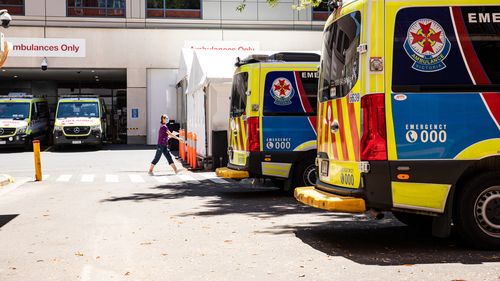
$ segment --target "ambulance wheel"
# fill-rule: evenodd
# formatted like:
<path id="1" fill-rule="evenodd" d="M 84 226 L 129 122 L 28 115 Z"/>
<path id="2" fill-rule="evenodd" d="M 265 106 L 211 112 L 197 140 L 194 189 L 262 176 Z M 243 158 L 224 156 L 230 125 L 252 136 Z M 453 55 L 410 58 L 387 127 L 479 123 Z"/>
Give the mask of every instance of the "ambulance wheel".
<path id="1" fill-rule="evenodd" d="M 411 213 L 410 213 L 394 211 L 392 212 L 395 218 L 404 224 L 413 228 L 414 228 L 427 232 L 427 231 L 431 231 L 432 227 L 433 217 L 431 216 L 422 215 Z"/>
<path id="2" fill-rule="evenodd" d="M 458 230 L 458 234 L 467 242 L 472 245 L 479 248 L 492 250 L 493 249 L 500 249 L 500 174 L 498 171 L 481 174 L 465 184 L 458 192 L 457 200 L 454 205 L 454 224 Z"/>
<path id="3" fill-rule="evenodd" d="M 299 163 L 295 169 L 293 181 L 294 187 L 313 186 L 316 182 L 317 179 L 316 174 L 316 169 L 315 160 L 316 159 L 312 158 Z"/>

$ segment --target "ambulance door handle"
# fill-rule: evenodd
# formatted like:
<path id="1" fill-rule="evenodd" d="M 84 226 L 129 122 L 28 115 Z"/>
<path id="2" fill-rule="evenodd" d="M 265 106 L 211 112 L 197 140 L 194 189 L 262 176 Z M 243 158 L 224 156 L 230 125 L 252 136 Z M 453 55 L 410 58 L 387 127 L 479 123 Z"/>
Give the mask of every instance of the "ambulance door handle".
<path id="1" fill-rule="evenodd" d="M 339 124 L 337 120 L 336 120 L 332 123 L 331 128 L 332 133 L 337 133 L 339 129 Z"/>

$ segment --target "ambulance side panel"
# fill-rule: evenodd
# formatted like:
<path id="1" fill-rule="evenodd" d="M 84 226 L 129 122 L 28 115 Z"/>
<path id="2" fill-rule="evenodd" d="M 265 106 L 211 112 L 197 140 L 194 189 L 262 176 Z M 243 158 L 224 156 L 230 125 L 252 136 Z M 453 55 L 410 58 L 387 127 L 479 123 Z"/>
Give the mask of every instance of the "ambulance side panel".
<path id="1" fill-rule="evenodd" d="M 317 70 L 315 65 L 303 65 L 299 67 L 295 64 L 280 63 L 267 65 L 263 64 L 260 72 L 264 82 L 261 86 L 262 98 L 261 132 L 262 136 L 261 147 L 262 153 L 256 157 L 260 163 L 261 167 L 256 167 L 263 175 L 284 178 L 289 178 L 294 164 L 301 161 L 308 160 L 304 157 L 311 157 L 312 162 L 316 152 L 316 108 Z"/>
<path id="2" fill-rule="evenodd" d="M 494 22 L 494 15 L 500 13 L 500 6 L 443 6 L 403 7 L 398 4 L 388 5 L 387 16 L 387 86 L 386 106 L 389 158 L 390 162 L 391 190 L 393 207 L 443 213 L 451 190 L 468 167 L 482 159 L 500 155 L 500 67 L 497 59 L 500 48 L 500 21 Z M 407 179 L 398 179 L 403 169 L 411 176 Z"/>

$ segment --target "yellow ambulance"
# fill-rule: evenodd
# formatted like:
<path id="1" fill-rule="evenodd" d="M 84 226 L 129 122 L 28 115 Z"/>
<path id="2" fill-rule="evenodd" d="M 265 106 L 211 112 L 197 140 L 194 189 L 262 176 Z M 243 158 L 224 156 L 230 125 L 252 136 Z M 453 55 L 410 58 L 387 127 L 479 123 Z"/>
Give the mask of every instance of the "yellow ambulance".
<path id="1" fill-rule="evenodd" d="M 500 8 L 498 0 L 482 0 L 472 1 L 418 0 L 414 1 L 352 0 L 331 2 L 335 9 L 325 26 L 318 95 L 318 156 L 316 160 L 320 177 L 315 185 L 296 189 L 295 196 L 302 203 L 328 211 L 359 213 L 370 210 L 375 214 L 385 211 L 392 211 L 396 218 L 409 225 L 432 228 L 433 235 L 443 237 L 448 235 L 452 225 L 465 240 L 479 248 L 500 248 Z"/>
<path id="2" fill-rule="evenodd" d="M 18 146 L 28 148 L 32 148 L 32 140 L 40 140 L 45 142 L 49 140 L 49 112 L 48 101 L 44 98 L 36 97 L 23 93 L 12 93 L 6 96 L 0 96 L 0 147 L 9 147 Z"/>
<path id="3" fill-rule="evenodd" d="M 276 185 L 285 190 L 290 190 L 295 186 L 300 186 L 312 184 L 316 181 L 316 174 L 314 161 L 316 154 L 316 99 L 318 80 L 317 72 L 320 56 L 315 53 L 285 53 L 266 55 L 253 55 L 237 62 L 237 69 L 234 76 L 230 106 L 229 133 L 228 151 L 229 155 L 228 167 L 217 169 L 217 176 L 228 178 L 271 178 Z"/>
<path id="4" fill-rule="evenodd" d="M 66 145 L 92 145 L 98 147 L 102 146 L 103 142 L 106 138 L 107 120 L 107 112 L 103 99 L 96 96 L 88 95 L 72 95 L 59 98 L 58 102 L 53 133 L 53 143 L 56 148 Z"/>

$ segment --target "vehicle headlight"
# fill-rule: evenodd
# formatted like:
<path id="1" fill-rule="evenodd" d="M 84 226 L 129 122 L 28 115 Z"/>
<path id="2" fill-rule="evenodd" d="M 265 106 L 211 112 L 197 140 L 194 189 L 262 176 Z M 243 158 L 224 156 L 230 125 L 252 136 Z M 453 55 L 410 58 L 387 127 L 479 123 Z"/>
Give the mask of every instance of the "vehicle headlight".
<path id="1" fill-rule="evenodd" d="M 96 126 L 91 126 L 91 130 L 94 131 L 99 131 L 100 132 L 102 130 L 101 125 L 94 125 Z"/>
<path id="2" fill-rule="evenodd" d="M 18 127 L 16 133 L 17 134 L 26 134 L 26 132 L 28 128 L 29 127 L 26 126 L 22 127 Z"/>
<path id="3" fill-rule="evenodd" d="M 54 127 L 54 131 L 62 131 L 62 126 L 55 125 Z"/>

